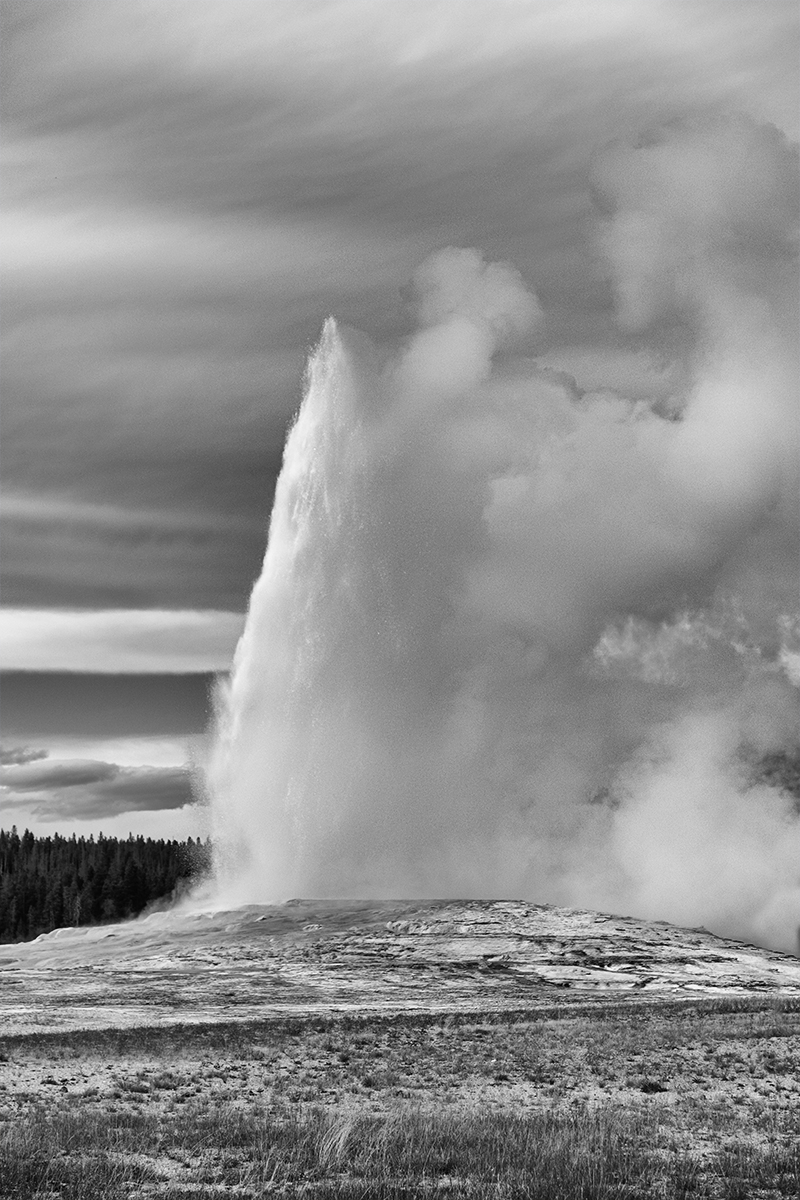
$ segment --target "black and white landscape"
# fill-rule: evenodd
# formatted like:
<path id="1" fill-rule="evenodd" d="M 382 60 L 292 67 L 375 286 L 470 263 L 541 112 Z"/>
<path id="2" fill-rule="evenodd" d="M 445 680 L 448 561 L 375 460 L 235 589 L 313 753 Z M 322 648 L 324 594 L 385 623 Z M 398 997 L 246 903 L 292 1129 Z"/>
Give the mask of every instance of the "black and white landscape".
<path id="1" fill-rule="evenodd" d="M 798 14 L 780 0 L 125 0 L 4 0 L 4 423 L 1 828 L 27 834 L 24 881 L 14 834 L 3 839 L 3 928 L 57 930 L 1 947 L 0 1195 L 412 1195 L 442 1188 L 460 1196 L 794 1196 L 800 1183 L 797 1069 L 800 1064 L 800 721 L 798 298 Z M 203 876 L 132 923 L 108 923 L 170 889 L 144 855 Z"/>

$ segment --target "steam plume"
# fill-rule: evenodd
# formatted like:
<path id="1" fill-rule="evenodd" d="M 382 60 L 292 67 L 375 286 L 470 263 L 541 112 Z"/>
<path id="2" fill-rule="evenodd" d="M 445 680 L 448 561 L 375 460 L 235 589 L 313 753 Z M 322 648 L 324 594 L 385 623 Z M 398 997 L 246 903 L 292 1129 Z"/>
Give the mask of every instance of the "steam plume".
<path id="1" fill-rule="evenodd" d="M 209 779 L 220 850 L 217 878 L 227 901 L 276 899 L 291 894 L 517 895 L 710 925 L 722 932 L 792 947 L 800 914 L 800 820 L 790 795 L 752 779 L 752 757 L 797 745 L 797 677 L 792 639 L 797 538 L 796 283 L 795 154 L 774 129 L 718 120 L 660 131 L 637 146 L 615 145 L 597 162 L 594 182 L 604 215 L 599 241 L 609 264 L 621 324 L 686 355 L 689 383 L 683 394 L 648 405 L 611 393 L 582 394 L 566 380 L 509 353 L 542 332 L 542 307 L 511 266 L 485 263 L 477 251 L 449 248 L 430 257 L 414 278 L 419 330 L 386 361 L 363 337 L 328 322 L 309 366 L 306 396 L 287 443 L 266 553 L 229 685 L 221 695 Z"/>

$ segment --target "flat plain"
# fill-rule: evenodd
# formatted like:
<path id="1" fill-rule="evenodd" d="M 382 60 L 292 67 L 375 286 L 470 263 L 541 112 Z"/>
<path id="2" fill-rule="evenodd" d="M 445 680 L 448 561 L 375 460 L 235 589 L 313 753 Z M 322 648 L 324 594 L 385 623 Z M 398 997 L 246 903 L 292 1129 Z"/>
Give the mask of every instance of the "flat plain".
<path id="1" fill-rule="evenodd" d="M 517 902 L 302 902 L 224 913 L 170 912 L 125 925 L 62 931 L 28 944 L 0 946 L 0 1196 L 94 1197 L 285 1196 L 392 1197 L 440 1194 L 470 1197 L 767 1197 L 800 1195 L 800 961 L 695 930 Z"/>

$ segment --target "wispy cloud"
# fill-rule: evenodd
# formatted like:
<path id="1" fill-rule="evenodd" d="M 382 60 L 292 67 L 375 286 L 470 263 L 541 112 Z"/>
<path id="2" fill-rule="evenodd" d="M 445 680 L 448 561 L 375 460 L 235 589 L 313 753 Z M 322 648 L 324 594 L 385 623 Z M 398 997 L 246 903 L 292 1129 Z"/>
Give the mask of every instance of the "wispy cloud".
<path id="1" fill-rule="evenodd" d="M 266 520 L 205 511 L 187 516 L 184 509 L 157 514 L 144 510 L 76 502 L 65 503 L 47 493 L 22 498 L 12 493 L 8 510 L 2 513 L 4 600 L 11 607 L 25 607 L 31 603 L 43 608 L 204 609 L 230 612 L 246 605 L 247 582 L 257 571 L 263 552 Z M 216 463 L 199 458 L 194 469 L 199 477 L 207 464 L 211 490 L 220 502 L 223 468 L 231 458 L 222 454 Z M 133 461 L 120 466 L 121 476 L 134 473 Z M 266 508 L 272 490 L 268 479 L 263 499 Z M 162 474 L 166 485 L 166 463 Z"/>
<path id="2" fill-rule="evenodd" d="M 2 4 L 6 237 L 4 464 L 8 483 L 44 498 L 59 494 L 103 511 L 56 515 L 58 535 L 30 510 L 9 515 L 5 536 L 6 600 L 16 604 L 233 608 L 244 603 L 264 544 L 248 525 L 267 518 L 286 425 L 297 405 L 304 354 L 330 312 L 381 340 L 404 330 L 396 292 L 426 255 L 442 245 L 479 245 L 494 258 L 513 259 L 575 346 L 612 328 L 610 298 L 585 235 L 592 203 L 588 181 L 591 158 L 609 138 L 701 108 L 736 107 L 797 132 L 793 4 L 755 0 L 650 0 L 544 0 L 523 6 L 515 0 L 406 0 L 341 0 L 335 4 L 212 0 L 73 1 L 69 4 Z M 226 513 L 242 525 L 199 549 L 179 515 L 196 509 Z M 136 515 L 156 509 L 168 514 L 149 543 Z"/>
<path id="3" fill-rule="evenodd" d="M 0 663 L 6 671 L 50 671 L 106 673 L 202 673 L 228 670 L 243 623 L 243 615 L 231 612 L 155 610 L 67 611 L 16 609 L 3 609 L 0 624 Z"/>
<path id="4" fill-rule="evenodd" d="M 77 526 L 101 531 L 108 530 L 115 533 L 160 536 L 173 534 L 177 536 L 222 531 L 229 533 L 241 528 L 242 521 L 223 513 L 137 508 L 132 508 L 110 503 L 96 503 L 54 493 L 39 493 L 11 487 L 3 490 L 2 515 L 3 521 L 24 523 L 29 526 Z M 257 522 L 258 528 L 263 532 L 262 524 Z"/>

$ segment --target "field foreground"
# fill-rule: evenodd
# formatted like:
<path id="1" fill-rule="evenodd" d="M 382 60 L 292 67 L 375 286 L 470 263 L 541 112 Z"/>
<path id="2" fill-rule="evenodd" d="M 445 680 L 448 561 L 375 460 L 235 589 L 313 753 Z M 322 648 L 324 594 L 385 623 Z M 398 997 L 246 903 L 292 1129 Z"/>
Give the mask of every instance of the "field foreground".
<path id="1" fill-rule="evenodd" d="M 515 903 L 517 902 L 301 902 L 222 914 L 160 914 L 128 925 L 68 931 L 0 949 L 0 1196 L 139 1197 L 239 1196 L 392 1197 L 440 1194 L 475 1197 L 757 1197 L 800 1196 L 800 961 L 669 925 Z"/>

